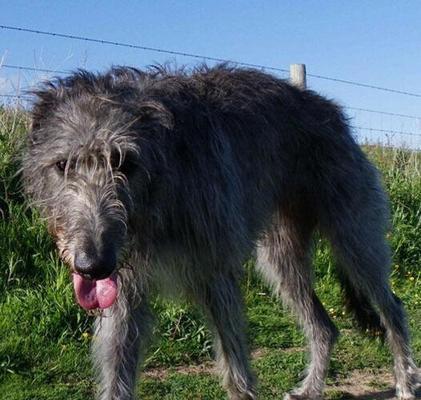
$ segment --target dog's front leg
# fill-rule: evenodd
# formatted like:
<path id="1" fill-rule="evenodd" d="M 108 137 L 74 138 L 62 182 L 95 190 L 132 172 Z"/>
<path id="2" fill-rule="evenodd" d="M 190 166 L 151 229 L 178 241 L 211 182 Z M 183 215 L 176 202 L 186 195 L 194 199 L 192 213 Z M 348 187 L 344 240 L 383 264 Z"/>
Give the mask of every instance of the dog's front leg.
<path id="1" fill-rule="evenodd" d="M 96 332 L 93 342 L 93 356 L 98 375 L 98 399 L 103 400 L 133 400 L 136 380 L 137 368 L 140 356 L 144 354 L 149 340 L 153 319 L 145 299 L 133 306 L 121 295 L 114 306 L 104 311 L 104 315 L 96 319 Z"/>

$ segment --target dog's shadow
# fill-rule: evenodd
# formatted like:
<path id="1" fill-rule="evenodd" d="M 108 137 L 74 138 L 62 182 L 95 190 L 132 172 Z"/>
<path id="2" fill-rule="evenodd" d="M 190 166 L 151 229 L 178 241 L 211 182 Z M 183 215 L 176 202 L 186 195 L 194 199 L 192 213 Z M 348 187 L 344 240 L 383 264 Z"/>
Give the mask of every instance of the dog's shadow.
<path id="1" fill-rule="evenodd" d="M 340 400 L 396 400 L 395 392 L 392 388 L 388 390 L 382 391 L 375 391 L 361 395 L 354 395 L 350 393 L 344 392 L 340 398 Z"/>
<path id="2" fill-rule="evenodd" d="M 394 388 L 382 391 L 375 391 L 368 393 L 360 395 L 354 395 L 350 393 L 344 392 L 341 397 L 335 397 L 336 399 L 345 400 L 397 400 Z M 416 395 L 416 399 L 421 399 L 421 390 L 417 390 Z"/>

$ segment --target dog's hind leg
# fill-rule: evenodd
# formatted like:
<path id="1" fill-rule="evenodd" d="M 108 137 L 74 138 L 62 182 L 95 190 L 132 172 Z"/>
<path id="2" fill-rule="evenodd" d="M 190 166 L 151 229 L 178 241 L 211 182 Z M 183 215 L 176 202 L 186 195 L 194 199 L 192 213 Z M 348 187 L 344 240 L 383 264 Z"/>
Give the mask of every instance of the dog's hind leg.
<path id="1" fill-rule="evenodd" d="M 139 356 L 143 353 L 148 342 L 153 319 L 145 300 L 141 301 L 137 306 L 131 306 L 124 296 L 120 295 L 115 305 L 111 308 L 104 311 L 104 315 L 96 319 L 96 331 L 93 344 L 94 361 L 98 372 L 99 400 L 133 400 L 137 369 Z"/>
<path id="2" fill-rule="evenodd" d="M 381 210 L 382 199 L 377 199 L 374 204 L 366 203 L 364 208 L 360 207 L 357 215 L 347 218 L 347 212 L 341 213 L 341 217 L 335 219 L 337 226 L 330 231 L 330 238 L 341 269 L 341 273 L 345 275 L 348 282 L 352 287 L 352 293 L 355 298 L 349 301 L 364 305 L 363 309 L 355 308 L 356 315 L 360 310 L 360 320 L 368 317 L 379 324 L 379 331 L 385 331 L 394 359 L 397 397 L 402 400 L 414 399 L 415 388 L 421 383 L 420 374 L 415 365 L 411 354 L 407 324 L 404 310 L 400 300 L 393 293 L 389 284 L 390 264 L 391 264 L 389 247 L 385 239 L 385 230 L 386 220 L 385 213 Z"/>
<path id="3" fill-rule="evenodd" d="M 243 304 L 239 287 L 235 277 L 227 273 L 213 278 L 212 280 L 205 283 L 201 288 L 197 287 L 194 294 L 195 299 L 201 306 L 205 312 L 215 336 L 214 343 L 216 359 L 218 368 L 223 378 L 223 385 L 227 389 L 230 400 L 252 400 L 256 399 L 254 384 L 254 378 L 249 366 L 249 357 L 245 334 L 245 325 L 243 315 Z"/>
<path id="4" fill-rule="evenodd" d="M 314 223 L 310 223 L 311 219 L 288 211 L 286 212 L 281 211 L 275 218 L 272 226 L 258 247 L 258 257 L 257 268 L 261 271 L 264 278 L 273 288 L 276 294 L 282 298 L 285 304 L 291 307 L 298 316 L 310 343 L 311 362 L 306 377 L 299 388 L 286 395 L 285 399 L 321 399 L 331 351 L 338 334 L 337 330 L 315 293 L 312 286 L 311 257 L 311 246 Z"/>

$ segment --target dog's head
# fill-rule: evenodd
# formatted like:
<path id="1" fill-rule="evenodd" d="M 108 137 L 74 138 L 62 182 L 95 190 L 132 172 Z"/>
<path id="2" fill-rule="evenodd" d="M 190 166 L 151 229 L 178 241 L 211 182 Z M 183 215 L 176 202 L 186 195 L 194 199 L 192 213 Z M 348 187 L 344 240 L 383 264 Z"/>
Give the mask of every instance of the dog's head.
<path id="1" fill-rule="evenodd" d="M 49 82 L 40 90 L 35 93 L 37 97 L 32 113 L 32 124 L 23 161 L 23 173 L 26 192 L 47 220 L 49 230 L 55 239 L 61 258 L 71 267 L 77 299 L 80 305 L 87 309 L 108 307 L 116 301 L 117 291 L 116 272 L 120 263 L 127 237 L 135 198 L 145 192 L 151 176 L 154 140 L 159 136 L 157 130 L 165 129 L 169 122 L 168 112 L 156 102 L 139 99 L 141 74 L 131 70 L 115 70 L 106 75 L 98 76 L 81 71 L 67 78 Z M 153 140 L 153 130 L 157 136 Z"/>

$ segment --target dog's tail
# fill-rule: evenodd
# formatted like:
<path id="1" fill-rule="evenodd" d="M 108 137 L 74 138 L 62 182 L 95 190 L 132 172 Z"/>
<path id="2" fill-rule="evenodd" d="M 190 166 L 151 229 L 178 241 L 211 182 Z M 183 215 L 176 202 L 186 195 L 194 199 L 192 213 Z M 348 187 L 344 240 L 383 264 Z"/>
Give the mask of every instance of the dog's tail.
<path id="1" fill-rule="evenodd" d="M 346 308 L 354 317 L 358 328 L 362 331 L 369 334 L 374 337 L 379 337 L 383 340 L 385 337 L 386 332 L 384 327 L 381 322 L 380 316 L 377 311 L 372 305 L 367 297 L 353 285 L 343 273 L 339 273 L 339 278 L 342 288 Z"/>

